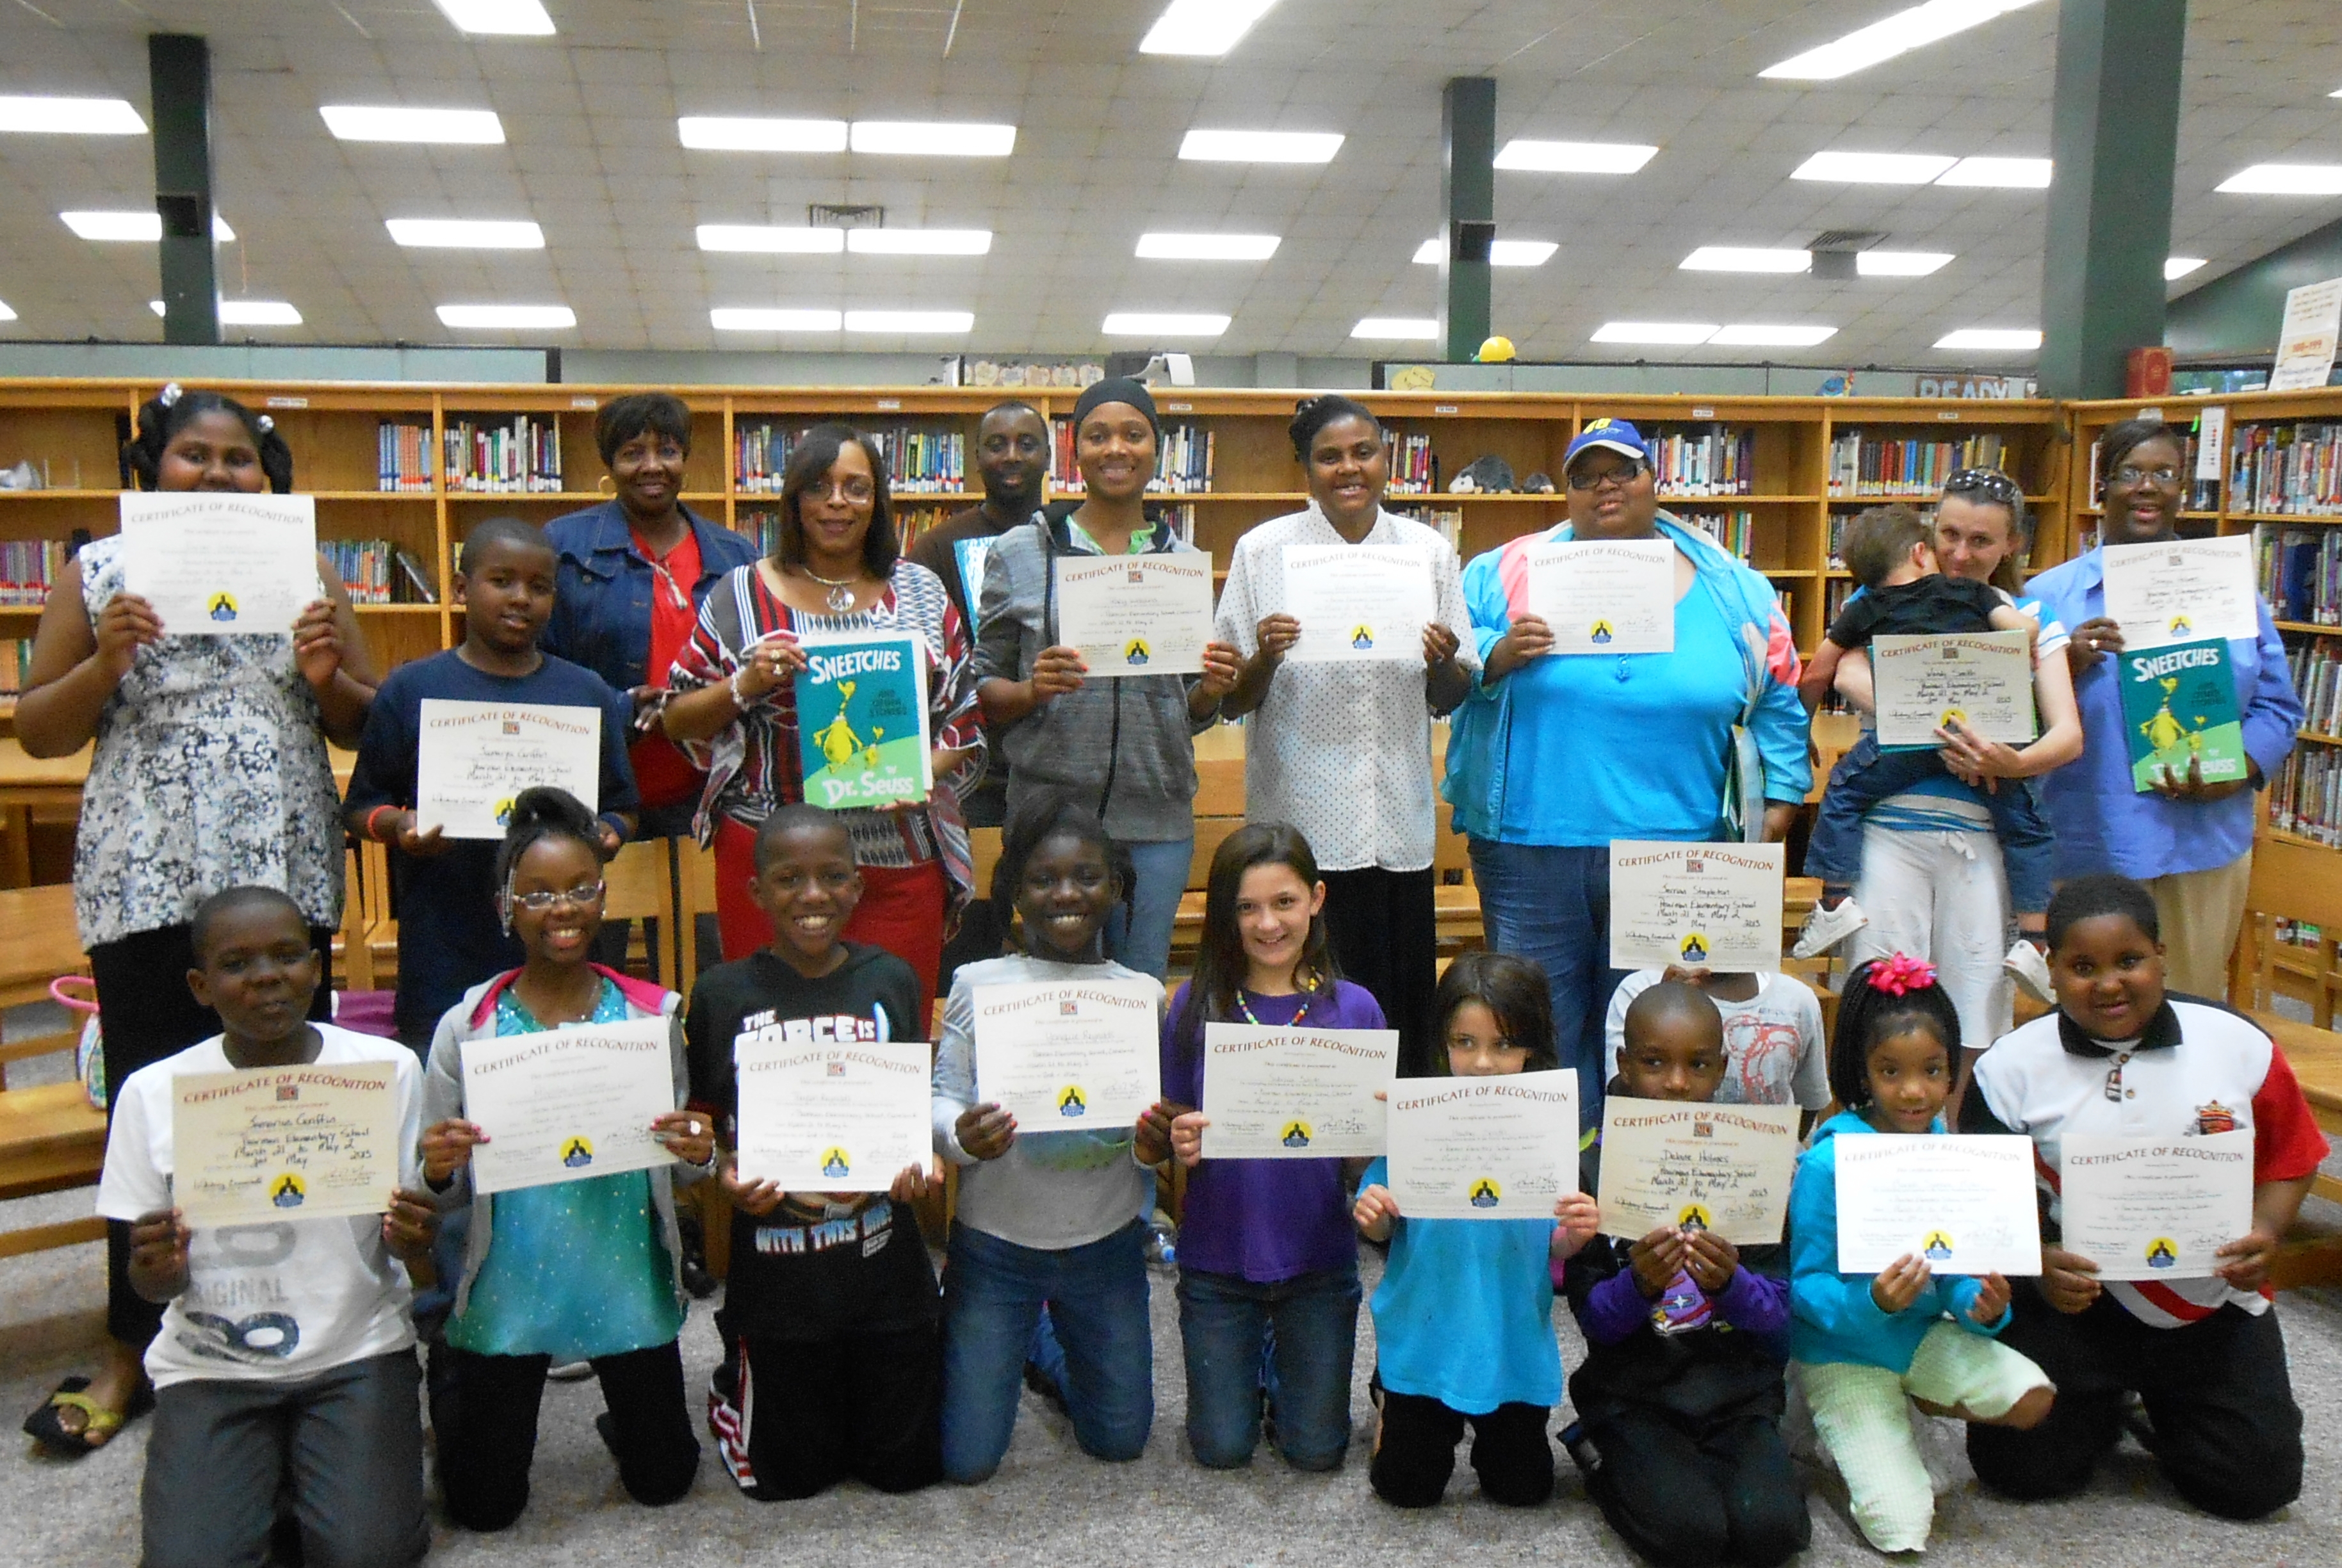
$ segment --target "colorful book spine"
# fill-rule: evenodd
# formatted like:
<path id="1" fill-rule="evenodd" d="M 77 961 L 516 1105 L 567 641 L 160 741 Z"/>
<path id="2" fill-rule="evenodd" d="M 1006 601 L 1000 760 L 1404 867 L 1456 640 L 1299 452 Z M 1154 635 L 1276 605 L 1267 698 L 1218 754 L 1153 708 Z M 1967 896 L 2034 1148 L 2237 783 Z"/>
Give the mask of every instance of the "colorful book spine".
<path id="1" fill-rule="evenodd" d="M 1832 436 L 1827 471 L 1827 494 L 1833 497 L 1932 497 L 1955 472 L 1974 466 L 2006 467 L 2006 441 L 1999 434 L 1982 433 L 1956 441 L 1877 437 L 1857 429 Z"/>
<path id="2" fill-rule="evenodd" d="M 62 574 L 74 547 L 64 540 L 23 539 L 0 541 L 0 607 L 39 607 L 45 604 L 52 584 Z"/>
<path id="3" fill-rule="evenodd" d="M 450 421 L 445 429 L 443 457 L 450 488 L 465 494 L 557 494 L 564 489 L 558 421 L 548 418 L 518 414 L 486 422 L 461 416 Z"/>
<path id="4" fill-rule="evenodd" d="M 1440 467 L 1432 449 L 1432 437 L 1426 433 L 1391 432 L 1387 446 L 1389 478 L 1386 493 L 1399 494 L 1428 494 L 1437 492 Z"/>
<path id="5" fill-rule="evenodd" d="M 389 493 L 428 493 L 433 489 L 431 468 L 431 440 L 429 425 L 384 420 L 378 425 L 378 490 Z"/>
<path id="6" fill-rule="evenodd" d="M 2259 514 L 2317 516 L 2342 515 L 2342 423 L 2306 423 L 2291 424 L 2238 425 L 2231 438 L 2228 481 L 2231 509 Z"/>
<path id="7" fill-rule="evenodd" d="M 1756 432 L 1750 428 L 1735 432 L 1720 424 L 1697 431 L 1660 433 L 1652 443 L 1656 480 L 1661 494 L 1693 497 L 1719 496 L 1753 494 L 1756 462 Z"/>
<path id="8" fill-rule="evenodd" d="M 1674 514 L 1683 521 L 1704 531 L 1721 546 L 1744 564 L 1753 564 L 1753 551 L 1755 514 L 1747 509 L 1736 509 L 1729 512 L 1686 510 Z"/>

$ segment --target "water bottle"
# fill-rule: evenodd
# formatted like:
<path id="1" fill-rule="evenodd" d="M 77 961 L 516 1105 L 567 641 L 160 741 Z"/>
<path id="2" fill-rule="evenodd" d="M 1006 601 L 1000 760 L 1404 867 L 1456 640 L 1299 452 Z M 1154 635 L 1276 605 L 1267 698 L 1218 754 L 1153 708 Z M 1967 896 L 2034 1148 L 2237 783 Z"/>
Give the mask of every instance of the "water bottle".
<path id="1" fill-rule="evenodd" d="M 1148 1264 L 1168 1271 L 1176 1267 L 1176 1227 L 1166 1213 L 1158 1208 L 1153 1211 L 1146 1223 L 1145 1253 Z"/>

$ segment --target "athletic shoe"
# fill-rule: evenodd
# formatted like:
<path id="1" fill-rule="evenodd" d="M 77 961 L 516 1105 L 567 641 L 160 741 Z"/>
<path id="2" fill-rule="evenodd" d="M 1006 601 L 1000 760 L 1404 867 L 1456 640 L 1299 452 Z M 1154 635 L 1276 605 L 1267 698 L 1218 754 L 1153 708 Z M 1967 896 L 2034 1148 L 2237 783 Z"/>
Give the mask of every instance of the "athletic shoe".
<path id="1" fill-rule="evenodd" d="M 549 1366 L 546 1375 L 549 1381 L 563 1383 L 581 1382 L 596 1375 L 590 1361 L 577 1360 Z"/>
<path id="2" fill-rule="evenodd" d="M 2047 1004 L 2054 1004 L 2055 1000 L 2050 974 L 2043 953 L 2030 941 L 2020 936 L 2004 959 L 2004 967 L 2014 978 L 2018 985 L 2036 1000 Z"/>
<path id="3" fill-rule="evenodd" d="M 1792 956 L 1802 959 L 1813 958 L 1835 947 L 1868 924 L 1867 916 L 1851 895 L 1843 898 L 1835 907 L 1827 908 L 1817 904 L 1807 915 L 1792 947 Z"/>

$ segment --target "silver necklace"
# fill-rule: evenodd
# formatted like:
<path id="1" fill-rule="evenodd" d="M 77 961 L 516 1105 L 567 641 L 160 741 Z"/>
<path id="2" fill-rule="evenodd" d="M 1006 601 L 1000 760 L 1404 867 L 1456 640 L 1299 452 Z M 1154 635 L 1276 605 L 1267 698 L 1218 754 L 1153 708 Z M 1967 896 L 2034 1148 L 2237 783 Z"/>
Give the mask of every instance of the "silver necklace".
<path id="1" fill-rule="evenodd" d="M 809 567 L 801 564 L 798 568 L 809 580 L 827 589 L 825 601 L 831 612 L 843 614 L 856 608 L 856 585 L 859 580 L 859 576 L 838 580 L 826 579 L 812 572 Z"/>

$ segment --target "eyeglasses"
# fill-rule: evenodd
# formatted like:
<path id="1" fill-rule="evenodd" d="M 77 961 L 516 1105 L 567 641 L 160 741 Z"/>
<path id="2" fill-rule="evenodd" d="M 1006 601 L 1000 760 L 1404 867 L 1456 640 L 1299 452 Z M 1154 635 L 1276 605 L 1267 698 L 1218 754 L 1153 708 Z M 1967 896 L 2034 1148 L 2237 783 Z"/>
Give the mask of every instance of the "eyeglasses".
<path id="1" fill-rule="evenodd" d="M 2150 482 L 2159 485 L 2172 485 L 2177 484 L 2180 476 L 2177 469 L 2167 464 L 2147 467 L 2130 464 L 2124 464 L 2115 468 L 2110 474 L 2111 479 L 2129 484 Z"/>
<path id="2" fill-rule="evenodd" d="M 2015 505 L 2022 501 L 2021 488 L 2007 474 L 1996 468 L 1979 466 L 1964 469 L 1952 475 L 1944 484 L 1944 494 L 1947 495 L 1980 494 L 2001 504 Z"/>
<path id="3" fill-rule="evenodd" d="M 599 903 L 606 894 L 606 882 L 597 881 L 564 891 L 535 891 L 509 895 L 511 904 L 534 913 L 546 913 L 560 905 L 585 907 Z"/>
<path id="4" fill-rule="evenodd" d="M 1567 487 L 1574 491 L 1596 491 L 1606 483 L 1614 483 L 1622 487 L 1631 484 L 1647 471 L 1644 464 L 1630 461 L 1618 466 L 1595 473 L 1579 470 L 1569 472 L 1566 477 Z"/>
<path id="5" fill-rule="evenodd" d="M 872 502 L 876 494 L 875 485 L 870 480 L 857 476 L 839 481 L 816 479 L 808 483 L 801 493 L 802 499 L 816 502 L 832 497 L 841 498 L 851 504 L 858 504 Z"/>

